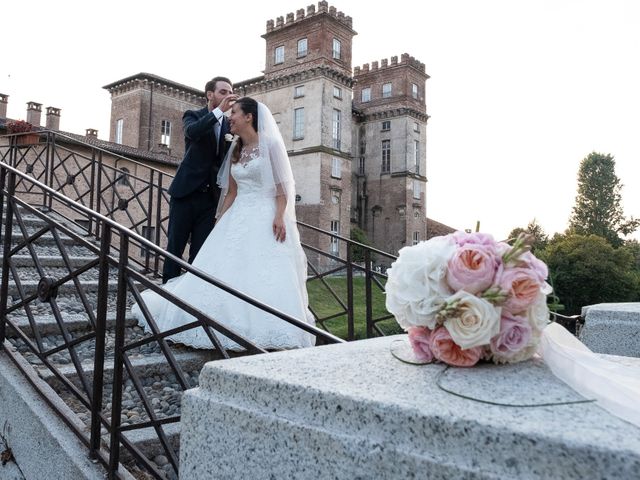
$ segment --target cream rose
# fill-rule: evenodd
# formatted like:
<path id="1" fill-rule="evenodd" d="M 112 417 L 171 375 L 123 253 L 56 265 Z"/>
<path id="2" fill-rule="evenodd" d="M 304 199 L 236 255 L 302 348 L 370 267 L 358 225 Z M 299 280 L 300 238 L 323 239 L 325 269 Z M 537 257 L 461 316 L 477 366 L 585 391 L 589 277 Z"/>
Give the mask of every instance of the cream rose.
<path id="1" fill-rule="evenodd" d="M 547 304 L 547 295 L 541 292 L 534 303 L 529 308 L 526 315 L 533 329 L 540 332 L 547 326 L 550 320 L 550 313 Z"/>
<path id="2" fill-rule="evenodd" d="M 455 313 L 445 320 L 444 324 L 455 343 L 464 349 L 482 346 L 488 344 L 493 336 L 497 335 L 500 330 L 500 321 L 501 309 L 494 306 L 485 300 L 470 294 L 466 291 L 460 290 L 446 300 L 447 304 L 457 303 Z"/>

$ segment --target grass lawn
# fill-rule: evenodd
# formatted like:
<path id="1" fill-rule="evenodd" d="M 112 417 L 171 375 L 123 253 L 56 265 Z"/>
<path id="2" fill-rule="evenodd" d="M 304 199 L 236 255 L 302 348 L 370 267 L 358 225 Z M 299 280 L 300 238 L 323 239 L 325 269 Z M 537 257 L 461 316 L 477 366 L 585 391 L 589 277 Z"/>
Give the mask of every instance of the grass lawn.
<path id="1" fill-rule="evenodd" d="M 320 280 L 315 279 L 307 283 L 310 307 L 321 319 L 344 310 Z M 354 289 L 353 293 L 354 305 L 354 333 L 356 339 L 366 339 L 366 314 L 365 291 L 365 279 L 361 277 L 353 277 Z M 383 293 L 376 284 L 372 284 L 373 308 L 373 319 L 388 315 L 385 305 L 385 298 Z M 347 340 L 347 316 L 344 314 L 340 316 L 325 322 L 326 328 L 333 334 Z M 346 305 L 347 301 L 347 282 L 346 277 L 331 277 L 325 279 L 337 295 Z M 381 330 L 387 335 L 403 333 L 402 329 L 398 326 L 394 319 L 390 319 L 377 323 Z"/>

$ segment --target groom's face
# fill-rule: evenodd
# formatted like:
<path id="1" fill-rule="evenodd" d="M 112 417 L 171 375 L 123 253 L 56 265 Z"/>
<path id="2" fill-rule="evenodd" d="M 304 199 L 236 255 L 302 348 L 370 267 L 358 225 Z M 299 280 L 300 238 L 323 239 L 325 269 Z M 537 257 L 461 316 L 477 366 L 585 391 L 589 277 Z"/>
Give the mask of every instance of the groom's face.
<path id="1" fill-rule="evenodd" d="M 207 93 L 207 97 L 211 105 L 211 109 L 218 107 L 223 99 L 227 96 L 233 93 L 233 88 L 229 83 L 222 81 L 217 81 L 214 92 L 208 91 Z"/>

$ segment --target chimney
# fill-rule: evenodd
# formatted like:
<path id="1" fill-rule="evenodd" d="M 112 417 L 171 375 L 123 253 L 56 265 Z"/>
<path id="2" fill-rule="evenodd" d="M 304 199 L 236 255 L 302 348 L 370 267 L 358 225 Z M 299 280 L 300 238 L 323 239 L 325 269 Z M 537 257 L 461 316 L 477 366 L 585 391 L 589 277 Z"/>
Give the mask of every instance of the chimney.
<path id="1" fill-rule="evenodd" d="M 41 122 L 42 104 L 37 103 L 32 101 L 27 103 L 27 114 L 26 121 L 37 127 L 41 126 Z"/>
<path id="2" fill-rule="evenodd" d="M 6 118 L 7 113 L 7 109 L 8 99 L 9 95 L 4 94 L 0 94 L 0 118 Z"/>
<path id="3" fill-rule="evenodd" d="M 87 127 L 85 136 L 88 138 L 93 138 L 97 139 L 98 135 L 98 130 L 90 128 L 88 128 Z"/>
<path id="4" fill-rule="evenodd" d="M 46 112 L 46 128 L 50 130 L 59 130 L 60 119 L 60 115 L 61 109 L 53 107 L 47 107 Z"/>

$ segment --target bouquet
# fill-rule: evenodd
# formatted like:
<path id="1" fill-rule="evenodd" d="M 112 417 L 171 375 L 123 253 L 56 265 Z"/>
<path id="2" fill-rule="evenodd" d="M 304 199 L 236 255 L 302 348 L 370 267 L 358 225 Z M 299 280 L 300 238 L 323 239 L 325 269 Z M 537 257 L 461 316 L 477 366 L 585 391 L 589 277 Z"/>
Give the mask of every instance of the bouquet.
<path id="1" fill-rule="evenodd" d="M 547 266 L 530 252 L 532 236 L 521 234 L 512 246 L 505 242 L 497 242 L 489 234 L 457 232 L 446 236 L 437 237 L 400 250 L 398 257 L 389 270 L 386 288 L 386 306 L 401 327 L 406 331 L 415 356 L 421 363 L 440 361 L 455 366 L 466 367 L 474 365 L 482 359 L 499 363 L 514 363 L 528 359 L 535 353 L 542 331 L 549 321 L 549 312 L 546 299 L 552 288 L 546 283 L 548 272 Z"/>

